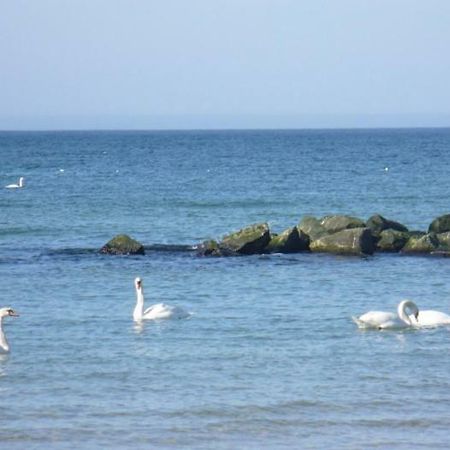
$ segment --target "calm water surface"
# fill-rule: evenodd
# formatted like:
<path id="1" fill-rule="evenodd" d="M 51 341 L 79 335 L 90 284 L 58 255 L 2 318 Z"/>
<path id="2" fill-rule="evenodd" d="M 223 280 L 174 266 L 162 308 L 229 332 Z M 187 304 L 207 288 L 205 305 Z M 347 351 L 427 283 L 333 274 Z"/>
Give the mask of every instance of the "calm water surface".
<path id="1" fill-rule="evenodd" d="M 27 188 L 15 191 L 0 189 L 0 260 L 1 306 L 13 306 L 22 316 L 5 320 L 5 330 L 13 350 L 9 356 L 0 356 L 0 447 L 9 449 L 138 448 L 173 449 L 282 449 L 286 448 L 385 449 L 447 448 L 450 423 L 450 330 L 444 327 L 430 330 L 375 332 L 357 330 L 350 317 L 370 309 L 393 310 L 401 299 L 411 298 L 422 307 L 450 312 L 449 258 L 384 255 L 362 258 L 302 254 L 209 259 L 182 250 L 150 251 L 143 257 L 107 257 L 94 252 L 116 234 L 126 232 L 145 244 L 186 245 L 221 236 L 250 223 L 268 221 L 275 232 L 294 225 L 305 215 L 350 214 L 366 219 L 376 212 L 413 228 L 425 230 L 433 218 L 450 211 L 448 176 L 450 172 L 450 130 L 301 131 L 0 133 L 0 182 L 3 187 L 24 175 Z M 143 277 L 147 303 L 162 301 L 182 306 L 193 313 L 190 319 L 135 325 L 131 319 L 135 300 L 133 278 Z"/>

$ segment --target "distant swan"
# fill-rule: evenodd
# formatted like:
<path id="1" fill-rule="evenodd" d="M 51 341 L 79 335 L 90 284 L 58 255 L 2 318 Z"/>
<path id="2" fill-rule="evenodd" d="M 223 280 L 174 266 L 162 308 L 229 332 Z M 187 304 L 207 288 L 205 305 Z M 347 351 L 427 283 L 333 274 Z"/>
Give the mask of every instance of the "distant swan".
<path id="1" fill-rule="evenodd" d="M 10 349 L 9 344 L 4 333 L 3 328 L 3 318 L 9 316 L 15 317 L 19 315 L 12 309 L 8 307 L 2 307 L 4 308 L 0 308 L 0 352 L 3 353 L 8 353 Z"/>
<path id="2" fill-rule="evenodd" d="M 360 316 L 359 318 L 353 316 L 352 318 L 359 328 L 368 329 L 366 328 L 385 329 L 395 329 L 418 326 L 417 318 L 420 316 L 419 311 L 415 303 L 409 300 L 402 300 L 397 307 L 397 314 L 389 312 L 375 311 L 370 311 Z M 408 309 L 409 315 L 407 312 Z"/>
<path id="3" fill-rule="evenodd" d="M 142 320 L 176 319 L 187 318 L 190 314 L 180 307 L 168 305 L 163 303 L 155 304 L 144 310 L 144 298 L 142 281 L 138 276 L 135 280 L 136 295 L 137 299 L 135 308 L 133 314 L 134 321 L 139 322 Z"/>
<path id="4" fill-rule="evenodd" d="M 24 187 L 24 177 L 20 177 L 18 183 L 19 184 L 10 184 L 6 186 L 5 187 L 9 189 L 15 189 Z"/>

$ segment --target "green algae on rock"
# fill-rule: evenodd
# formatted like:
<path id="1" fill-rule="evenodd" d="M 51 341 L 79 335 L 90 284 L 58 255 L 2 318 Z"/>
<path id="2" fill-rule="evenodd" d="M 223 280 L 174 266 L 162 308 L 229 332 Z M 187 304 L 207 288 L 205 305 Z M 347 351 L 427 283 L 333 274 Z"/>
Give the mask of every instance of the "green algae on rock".
<path id="1" fill-rule="evenodd" d="M 240 230 L 225 236 L 219 244 L 220 247 L 223 251 L 246 255 L 253 254 L 261 254 L 270 241 L 270 231 L 267 223 L 260 224 L 256 224 L 248 226 Z"/>
<path id="2" fill-rule="evenodd" d="M 349 228 L 329 235 L 325 235 L 311 242 L 310 247 L 311 251 L 315 252 L 319 252 L 339 254 L 343 254 L 360 255 L 364 254 L 369 255 L 373 254 L 374 248 L 373 238 L 370 229 L 366 228 Z"/>
<path id="3" fill-rule="evenodd" d="M 101 253 L 117 255 L 141 255 L 145 254 L 144 247 L 142 244 L 125 234 L 121 234 L 116 236 L 104 245 L 100 250 Z"/>
<path id="4" fill-rule="evenodd" d="M 310 238 L 303 231 L 299 231 L 297 227 L 293 227 L 286 230 L 279 235 L 272 235 L 271 240 L 263 252 L 272 253 L 295 253 L 309 250 Z"/>

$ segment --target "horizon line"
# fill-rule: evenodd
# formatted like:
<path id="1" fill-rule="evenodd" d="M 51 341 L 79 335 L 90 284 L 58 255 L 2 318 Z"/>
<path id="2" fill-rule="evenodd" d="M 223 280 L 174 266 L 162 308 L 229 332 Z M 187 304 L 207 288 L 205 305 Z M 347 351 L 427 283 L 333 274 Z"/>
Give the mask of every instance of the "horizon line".
<path id="1" fill-rule="evenodd" d="M 239 131 L 327 131 L 378 130 L 417 130 L 450 129 L 450 124 L 448 125 L 421 125 L 413 126 L 409 125 L 375 126 L 366 125 L 356 126 L 340 126 L 332 127 L 328 126 L 292 127 L 218 127 L 168 128 L 111 128 L 104 127 L 94 128 L 87 127 L 61 128 L 0 128 L 0 133 L 21 133 L 70 132 L 198 132 Z"/>

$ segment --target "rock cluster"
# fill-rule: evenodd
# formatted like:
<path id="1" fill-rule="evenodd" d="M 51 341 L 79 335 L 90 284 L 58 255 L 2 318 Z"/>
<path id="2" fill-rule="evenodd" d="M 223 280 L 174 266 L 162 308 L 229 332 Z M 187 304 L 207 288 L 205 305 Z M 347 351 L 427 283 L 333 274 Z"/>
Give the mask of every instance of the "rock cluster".
<path id="1" fill-rule="evenodd" d="M 251 225 L 224 237 L 221 241 L 209 240 L 197 246 L 198 254 L 204 256 L 223 256 L 274 253 L 319 252 L 338 254 L 361 255 L 370 255 L 376 252 L 399 252 L 405 254 L 428 254 L 433 253 L 450 254 L 450 214 L 444 215 L 433 220 L 429 227 L 428 232 L 416 231 L 411 231 L 404 225 L 377 214 L 364 221 L 355 217 L 344 215 L 326 216 L 320 219 L 313 217 L 305 217 L 294 227 L 290 228 L 279 234 L 272 233 L 267 223 Z"/>
<path id="2" fill-rule="evenodd" d="M 297 225 L 277 234 L 272 232 L 267 223 L 254 224 L 227 235 L 220 241 L 208 240 L 194 247 L 199 256 L 225 256 L 278 253 L 319 252 L 337 254 L 360 255 L 370 255 L 376 252 L 398 252 L 404 254 L 439 254 L 450 256 L 450 214 L 438 217 L 431 222 L 427 231 L 410 231 L 405 225 L 376 214 L 366 221 L 347 215 L 335 215 L 318 218 L 306 216 Z M 127 235 L 117 235 L 100 249 L 100 253 L 115 254 L 144 254 L 144 246 Z"/>

